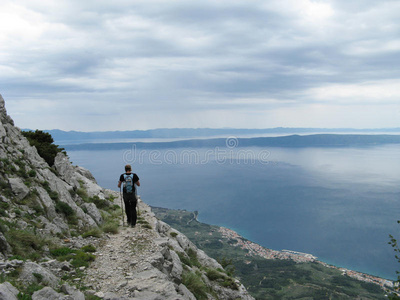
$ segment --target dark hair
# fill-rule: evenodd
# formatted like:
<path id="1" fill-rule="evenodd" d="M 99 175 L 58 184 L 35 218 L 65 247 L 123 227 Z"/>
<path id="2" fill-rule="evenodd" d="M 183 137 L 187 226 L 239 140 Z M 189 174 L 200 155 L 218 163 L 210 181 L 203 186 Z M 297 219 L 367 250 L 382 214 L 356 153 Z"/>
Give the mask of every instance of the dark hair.
<path id="1" fill-rule="evenodd" d="M 127 164 L 125 167 L 125 171 L 128 172 L 126 171 L 131 171 L 132 170 L 131 165 Z"/>

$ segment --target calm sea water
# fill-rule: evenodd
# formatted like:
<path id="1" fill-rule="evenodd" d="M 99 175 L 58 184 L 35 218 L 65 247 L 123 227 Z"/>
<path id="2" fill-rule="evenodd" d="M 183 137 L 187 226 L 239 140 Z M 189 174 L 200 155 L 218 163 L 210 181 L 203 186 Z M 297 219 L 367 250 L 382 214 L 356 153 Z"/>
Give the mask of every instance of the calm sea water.
<path id="1" fill-rule="evenodd" d="M 141 182 L 139 190 L 142 200 L 153 206 L 200 211 L 199 220 L 203 222 L 228 227 L 260 245 L 277 250 L 287 249 L 310 253 L 331 264 L 395 280 L 399 266 L 396 262 L 392 248 L 388 244 L 388 234 L 398 235 L 400 227 L 397 222 L 400 217 L 400 145 L 391 145 L 362 148 L 268 148 L 186 149 L 140 150 L 135 149 L 102 151 L 67 151 L 73 163 L 88 168 L 102 187 L 118 190 L 117 181 L 126 163 L 131 163 Z"/>

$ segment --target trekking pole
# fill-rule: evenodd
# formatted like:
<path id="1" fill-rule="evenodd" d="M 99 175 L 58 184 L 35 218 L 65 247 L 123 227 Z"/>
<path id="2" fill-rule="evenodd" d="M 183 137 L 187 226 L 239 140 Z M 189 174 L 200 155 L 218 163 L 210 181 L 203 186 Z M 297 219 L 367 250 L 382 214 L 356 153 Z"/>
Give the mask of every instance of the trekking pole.
<path id="1" fill-rule="evenodd" d="M 124 219 L 124 211 L 123 200 L 122 187 L 120 187 L 120 192 L 121 202 L 121 206 L 122 216 L 123 226 L 125 226 Z"/>
<path id="2" fill-rule="evenodd" d="M 135 188 L 135 194 L 136 202 L 137 216 L 140 216 L 139 204 L 139 200 L 137 196 L 137 188 Z"/>

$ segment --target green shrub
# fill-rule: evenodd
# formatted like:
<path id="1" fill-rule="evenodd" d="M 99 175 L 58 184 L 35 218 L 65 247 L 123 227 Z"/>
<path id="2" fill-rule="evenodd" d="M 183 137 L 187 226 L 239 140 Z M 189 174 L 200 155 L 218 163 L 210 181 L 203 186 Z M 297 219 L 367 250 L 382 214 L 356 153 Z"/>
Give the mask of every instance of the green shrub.
<path id="1" fill-rule="evenodd" d="M 186 265 L 190 267 L 192 267 L 192 264 L 189 258 L 189 257 L 186 256 L 185 253 L 181 252 L 177 252 L 177 253 L 179 257 L 181 262 Z"/>
<path id="2" fill-rule="evenodd" d="M 208 291 L 207 287 L 199 275 L 192 272 L 187 272 L 189 273 L 184 273 L 182 276 L 182 282 L 193 294 L 198 300 L 208 299 L 207 295 L 207 291 Z"/>
<path id="3" fill-rule="evenodd" d="M 40 283 L 43 279 L 43 275 L 39 273 L 32 273 L 32 274 Z"/>
<path id="4" fill-rule="evenodd" d="M 178 234 L 179 233 L 173 232 L 170 233 L 171 237 L 176 237 Z"/>
<path id="5" fill-rule="evenodd" d="M 35 177 L 36 175 L 36 171 L 35 170 L 31 170 L 28 172 L 28 176 L 31 177 Z"/>
<path id="6" fill-rule="evenodd" d="M 52 190 L 50 187 L 50 185 L 48 181 L 43 181 L 42 184 L 43 187 L 49 195 L 52 200 L 57 201 L 59 198 L 59 196 L 57 192 Z"/>
<path id="7" fill-rule="evenodd" d="M 195 251 L 191 248 L 190 248 L 186 251 L 188 255 L 192 265 L 197 267 L 200 268 L 201 266 L 200 262 L 198 260 L 197 256 L 197 252 Z"/>
<path id="8" fill-rule="evenodd" d="M 89 263 L 95 260 L 95 256 L 92 254 L 86 253 L 82 251 L 78 251 L 74 257 L 73 258 L 71 264 L 76 268 L 83 267 L 81 266 L 88 267 L 89 265 Z"/>
<path id="9" fill-rule="evenodd" d="M 3 217 L 9 217 L 8 213 L 3 209 L 0 208 L 0 216 Z"/>
<path id="10" fill-rule="evenodd" d="M 238 286 L 234 279 L 234 278 L 231 277 L 222 272 L 215 269 L 207 269 L 206 272 L 207 277 L 212 281 L 217 281 L 221 286 L 237 290 L 238 288 Z"/>
<path id="11" fill-rule="evenodd" d="M 52 249 L 50 250 L 50 254 L 56 257 L 65 256 L 74 252 L 75 251 L 67 247 L 62 247 L 60 248 Z"/>
<path id="12" fill-rule="evenodd" d="M 55 204 L 56 212 L 64 214 L 69 224 L 73 225 L 77 225 L 78 223 L 78 219 L 76 215 L 76 213 L 67 203 L 59 201 L 56 201 L 56 206 Z"/>
<path id="13" fill-rule="evenodd" d="M 33 283 L 27 286 L 21 286 L 22 291 L 17 295 L 18 300 L 31 300 L 32 298 L 33 293 L 42 289 L 45 287 L 39 284 Z"/>
<path id="14" fill-rule="evenodd" d="M 215 281 L 219 279 L 225 279 L 226 276 L 218 271 L 214 269 L 208 269 L 206 272 L 207 277 L 212 281 Z"/>
<path id="15" fill-rule="evenodd" d="M 84 188 L 80 188 L 76 190 L 76 194 L 80 197 L 81 197 L 83 201 L 88 202 L 89 202 L 89 198 L 87 193 L 85 189 Z"/>
<path id="16" fill-rule="evenodd" d="M 81 248 L 84 252 L 96 252 L 96 247 L 92 245 L 87 245 Z"/>
<path id="17" fill-rule="evenodd" d="M 100 199 L 98 196 L 93 196 L 95 197 L 89 198 L 89 202 L 93 202 L 99 210 L 100 209 L 104 209 L 109 208 L 110 205 L 108 201 Z"/>
<path id="18" fill-rule="evenodd" d="M 57 200 L 55 207 L 57 213 L 62 213 L 66 217 L 68 221 L 72 221 L 71 222 L 76 220 L 76 215 L 75 211 L 71 208 L 71 206 L 64 202 L 58 201 Z"/>
<path id="19" fill-rule="evenodd" d="M 48 164 L 50 166 L 54 165 L 54 160 L 56 156 L 59 152 L 63 152 L 64 150 L 63 148 L 59 148 L 59 146 L 54 144 L 54 140 L 50 134 L 39 130 L 33 131 L 23 131 L 22 133 L 28 140 L 31 146 L 35 146 L 39 154 Z"/>

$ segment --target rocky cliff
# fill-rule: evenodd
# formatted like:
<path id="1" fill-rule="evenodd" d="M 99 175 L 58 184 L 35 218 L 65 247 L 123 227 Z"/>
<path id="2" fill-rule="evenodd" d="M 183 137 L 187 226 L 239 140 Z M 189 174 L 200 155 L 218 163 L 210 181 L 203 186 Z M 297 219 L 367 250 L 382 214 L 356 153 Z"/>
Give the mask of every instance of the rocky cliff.
<path id="1" fill-rule="evenodd" d="M 0 299 L 253 299 L 238 280 L 228 275 L 219 263 L 200 250 L 184 235 L 157 219 L 145 203 L 139 201 L 139 223 L 135 228 L 122 227 L 119 193 L 99 187 L 88 170 L 71 164 L 66 153 L 58 152 L 53 166 L 49 166 L 24 136 L 7 114 L 4 99 L 0 96 Z"/>

